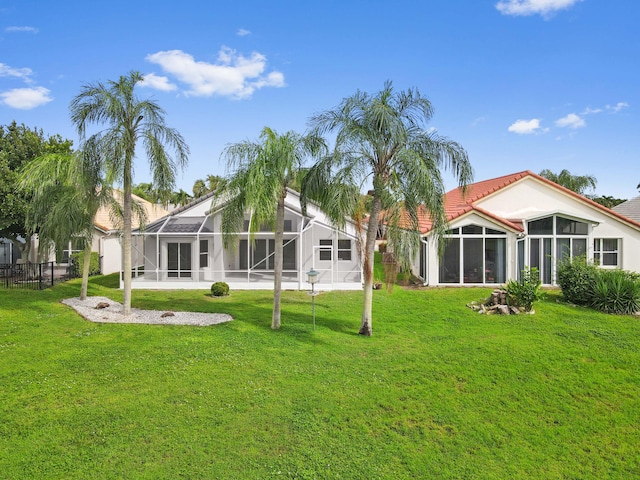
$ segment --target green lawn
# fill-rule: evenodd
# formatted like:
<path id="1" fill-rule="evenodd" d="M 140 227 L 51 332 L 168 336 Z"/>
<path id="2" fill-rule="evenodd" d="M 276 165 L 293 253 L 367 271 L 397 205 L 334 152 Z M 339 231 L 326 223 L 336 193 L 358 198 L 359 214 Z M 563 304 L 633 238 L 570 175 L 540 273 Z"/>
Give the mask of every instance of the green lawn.
<path id="1" fill-rule="evenodd" d="M 78 280 L 41 292 L 0 290 L 0 478 L 15 479 L 337 478 L 348 479 L 459 478 L 500 479 L 531 478 L 640 478 L 640 357 L 639 320 L 632 317 L 610 316 L 558 303 L 559 293 L 551 292 L 536 308 L 536 314 L 506 317 L 477 315 L 464 305 L 489 295 L 488 288 L 374 291 L 374 337 L 357 336 L 362 292 L 332 292 L 316 297 L 317 329 L 312 331 L 310 297 L 303 292 L 284 292 L 281 331 L 270 331 L 272 293 L 232 291 L 228 298 L 214 299 L 202 291 L 133 291 L 133 307 L 231 313 L 234 322 L 208 327 L 92 324 L 58 301 L 79 294 Z M 92 279 L 89 294 L 123 299 L 111 276 Z"/>

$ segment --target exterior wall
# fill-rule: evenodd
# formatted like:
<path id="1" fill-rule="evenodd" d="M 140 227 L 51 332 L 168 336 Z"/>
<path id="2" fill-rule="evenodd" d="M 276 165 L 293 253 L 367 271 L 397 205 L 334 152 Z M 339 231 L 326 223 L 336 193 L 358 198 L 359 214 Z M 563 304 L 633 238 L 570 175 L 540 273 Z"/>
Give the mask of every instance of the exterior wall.
<path id="1" fill-rule="evenodd" d="M 518 236 L 516 233 L 508 231 L 504 226 L 490 221 L 479 215 L 473 213 L 455 220 L 448 226 L 452 229 L 467 226 L 471 224 L 498 230 L 506 231 L 506 279 L 517 278 L 517 260 L 516 243 Z M 440 259 L 438 255 L 438 246 L 436 238 L 430 235 L 426 238 L 427 246 L 427 278 L 424 279 L 425 284 L 434 285 L 439 285 L 454 286 L 459 284 L 444 283 L 440 284 L 439 273 Z M 419 268 L 419 256 L 415 265 Z M 475 285 L 485 285 L 484 283 L 480 283 Z M 498 283 L 486 285 L 498 285 Z"/>
<path id="2" fill-rule="evenodd" d="M 622 239 L 621 268 L 633 271 L 640 272 L 640 232 L 615 217 L 599 209 L 583 203 L 571 196 L 552 188 L 533 178 L 528 178 L 500 191 L 496 194 L 478 202 L 477 206 L 496 214 L 505 218 L 518 218 L 529 220 L 555 214 L 566 216 L 571 216 L 583 221 L 591 221 L 592 225 L 587 244 L 588 258 L 593 259 L 593 238 L 617 238 Z"/>
<path id="3" fill-rule="evenodd" d="M 558 215 L 585 222 L 590 226 L 586 237 L 587 259 L 594 260 L 594 239 L 619 239 L 619 268 L 640 272 L 640 231 L 603 210 L 585 203 L 532 177 L 522 180 L 476 202 L 476 206 L 499 217 L 515 221 L 523 220 L 526 231 L 526 222 L 554 215 Z M 524 238 L 526 264 L 529 264 L 528 239 L 526 232 L 521 234 L 507 231 L 506 251 L 507 261 L 507 280 L 518 278 L 517 243 L 519 238 Z M 439 285 L 439 261 L 436 240 L 429 235 L 426 240 L 428 244 L 426 284 Z M 450 224 L 451 229 L 473 224 L 505 231 L 505 227 L 495 223 L 473 212 L 456 220 Z M 419 257 L 414 265 L 419 269 Z"/>
<path id="4" fill-rule="evenodd" d="M 223 237 L 221 231 L 221 210 L 206 218 L 205 228 L 201 228 L 201 233 L 141 233 L 139 237 L 144 244 L 145 250 L 144 274 L 134 279 L 133 288 L 147 288 L 208 289 L 214 281 L 225 281 L 234 289 L 273 289 L 273 269 L 241 268 L 240 240 L 249 240 L 249 244 L 243 243 L 248 252 L 252 241 L 273 240 L 273 232 L 256 232 L 250 236 L 247 232 L 239 232 L 235 239 L 235 245 L 227 250 L 223 248 Z M 285 243 L 289 240 L 295 241 L 295 257 L 296 269 L 283 271 L 283 289 L 310 289 L 305 273 L 313 268 L 321 272 L 319 281 L 315 288 L 319 290 L 342 289 L 362 289 L 361 270 L 353 225 L 349 225 L 346 232 L 338 234 L 335 229 L 321 222 L 326 218 L 319 212 L 313 211 L 314 217 L 303 217 L 299 210 L 299 200 L 291 193 L 285 203 L 285 221 L 291 221 L 291 229 L 284 234 Z M 183 278 L 169 277 L 167 273 L 168 244 L 172 242 L 187 243 L 191 244 L 191 276 Z M 175 213 L 174 217 L 187 219 L 191 217 L 193 221 L 188 223 L 200 222 L 210 208 L 210 201 L 206 200 L 182 212 Z M 319 239 L 333 239 L 331 261 L 320 260 Z M 350 239 L 351 259 L 338 260 L 338 240 Z M 207 238 L 209 250 L 206 267 L 200 267 L 200 242 Z M 340 251 L 340 257 L 345 258 L 347 253 Z M 241 256 L 249 261 L 249 254 Z M 245 221 L 250 220 L 247 214 Z"/>

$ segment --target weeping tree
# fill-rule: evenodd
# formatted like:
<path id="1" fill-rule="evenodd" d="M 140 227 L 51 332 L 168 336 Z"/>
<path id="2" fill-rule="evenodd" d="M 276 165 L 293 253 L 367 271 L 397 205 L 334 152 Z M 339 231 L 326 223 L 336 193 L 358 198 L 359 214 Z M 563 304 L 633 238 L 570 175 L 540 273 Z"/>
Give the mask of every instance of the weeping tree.
<path id="1" fill-rule="evenodd" d="M 148 160 L 152 175 L 153 185 L 161 192 L 171 192 L 175 184 L 175 177 L 178 168 L 186 166 L 189 150 L 182 136 L 174 129 L 168 127 L 165 123 L 165 112 L 155 101 L 148 99 L 140 99 L 135 93 L 135 87 L 144 78 L 139 72 L 133 71 L 127 75 L 120 77 L 118 81 L 109 81 L 105 84 L 99 82 L 85 85 L 70 104 L 71 118 L 82 140 L 86 140 L 88 127 L 92 124 L 103 129 L 90 136 L 87 141 L 95 144 L 105 159 L 108 181 L 122 184 L 123 194 L 123 232 L 122 245 L 123 251 L 124 315 L 130 315 L 131 309 L 132 191 L 135 155 L 138 145 L 142 144 Z"/>
<path id="2" fill-rule="evenodd" d="M 312 134 L 320 136 L 331 133 L 336 135 L 334 150 L 311 168 L 303 183 L 303 198 L 314 198 L 338 226 L 344 226 L 346 216 L 357 209 L 359 193 L 367 184 L 372 185 L 370 214 L 366 223 L 363 254 L 364 293 L 362 318 L 359 334 L 372 335 L 372 297 L 374 249 L 377 231 L 382 218 L 386 228 L 388 247 L 401 267 L 409 268 L 419 249 L 418 219 L 419 213 L 428 215 L 433 223 L 433 234 L 438 238 L 446 229 L 446 218 L 443 201 L 445 190 L 441 169 L 449 169 L 463 188 L 472 180 L 472 169 L 465 150 L 457 143 L 439 135 L 426 127 L 433 115 L 432 105 L 416 88 L 396 93 L 388 80 L 382 90 L 373 95 L 359 91 L 344 100 L 336 107 L 313 116 L 310 121 Z"/>
<path id="3" fill-rule="evenodd" d="M 114 208 L 111 187 L 106 180 L 105 163 L 96 145 L 89 141 L 80 151 L 66 154 L 55 153 L 43 155 L 31 161 L 22 169 L 20 177 L 20 187 L 30 195 L 31 200 L 26 222 L 29 232 L 38 234 L 41 253 L 48 253 L 52 248 L 66 244 L 73 238 L 80 242 L 84 257 L 80 298 L 86 299 L 95 215 L 100 207 Z"/>
<path id="4" fill-rule="evenodd" d="M 253 233 L 260 230 L 261 226 L 268 225 L 274 232 L 274 302 L 271 328 L 278 329 L 281 323 L 281 292 L 283 261 L 283 243 L 286 189 L 299 187 L 302 173 L 306 171 L 303 166 L 306 159 L 319 154 L 325 150 L 324 141 L 319 137 L 311 135 L 303 135 L 290 131 L 282 135 L 265 126 L 257 142 L 245 141 L 227 146 L 223 152 L 223 156 L 231 173 L 225 188 L 221 193 L 227 202 L 222 214 L 222 229 L 225 248 L 230 248 L 231 244 L 237 240 L 237 232 L 243 231 L 245 214 L 249 211 L 250 217 L 249 231 Z"/>

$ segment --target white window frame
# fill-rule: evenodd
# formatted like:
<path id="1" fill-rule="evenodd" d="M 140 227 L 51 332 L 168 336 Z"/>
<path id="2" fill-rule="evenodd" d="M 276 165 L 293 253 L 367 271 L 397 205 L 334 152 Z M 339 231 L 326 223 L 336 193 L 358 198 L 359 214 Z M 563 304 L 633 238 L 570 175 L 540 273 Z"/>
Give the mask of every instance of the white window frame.
<path id="1" fill-rule="evenodd" d="M 338 239 L 337 244 L 337 257 L 338 261 L 352 261 L 352 243 L 351 239 Z M 341 248 L 340 242 L 349 242 L 349 248 Z M 348 258 L 342 258 L 345 257 L 348 252 Z"/>
<path id="2" fill-rule="evenodd" d="M 594 262 L 601 268 L 606 269 L 617 269 L 621 268 L 621 250 L 622 238 L 616 238 L 596 237 L 593 241 L 593 258 Z M 609 254 L 616 254 L 616 265 L 604 265 L 601 261 L 604 255 Z M 603 250 L 605 240 L 616 240 L 616 250 Z M 599 248 L 595 247 L 598 242 L 599 244 Z"/>

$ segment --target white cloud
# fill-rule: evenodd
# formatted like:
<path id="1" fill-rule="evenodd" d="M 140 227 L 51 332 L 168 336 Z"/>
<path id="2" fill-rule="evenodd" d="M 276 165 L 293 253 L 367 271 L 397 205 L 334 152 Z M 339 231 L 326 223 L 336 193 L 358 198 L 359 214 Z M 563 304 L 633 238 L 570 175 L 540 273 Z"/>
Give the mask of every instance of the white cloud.
<path id="1" fill-rule="evenodd" d="M 578 115 L 574 113 L 571 113 L 555 121 L 555 125 L 562 128 L 567 127 L 573 129 L 581 128 L 586 126 L 586 121 Z"/>
<path id="2" fill-rule="evenodd" d="M 34 88 L 19 88 L 0 93 L 0 102 L 12 108 L 24 110 L 29 110 L 40 106 L 50 102 L 54 99 L 49 95 L 50 91 L 43 87 L 36 87 Z"/>
<path id="3" fill-rule="evenodd" d="M 507 15 L 523 16 L 530 15 L 539 14 L 543 16 L 548 16 L 560 10 L 569 8 L 582 0 L 500 0 L 495 6 L 502 14 Z"/>
<path id="4" fill-rule="evenodd" d="M 5 28 L 4 31 L 9 33 L 22 32 L 31 33 L 35 34 L 39 32 L 38 28 L 27 26 L 11 26 Z"/>
<path id="5" fill-rule="evenodd" d="M 28 83 L 32 80 L 30 78 L 33 72 L 30 68 L 14 68 L 0 62 L 0 77 L 14 77 L 19 78 L 23 80 Z"/>
<path id="6" fill-rule="evenodd" d="M 508 131 L 513 133 L 520 134 L 530 134 L 544 132 L 548 130 L 541 128 L 539 119 L 535 118 L 530 120 L 518 120 L 508 127 Z"/>
<path id="7" fill-rule="evenodd" d="M 232 49 L 223 46 L 219 51 L 217 61 L 213 63 L 196 61 L 193 56 L 180 50 L 161 51 L 153 54 L 147 55 L 146 60 L 159 65 L 166 72 L 174 76 L 180 81 L 188 85 L 187 95 L 198 96 L 205 96 L 218 95 L 236 98 L 248 98 L 258 89 L 266 87 L 281 87 L 285 86 L 284 74 L 275 70 L 265 75 L 266 63 L 266 56 L 254 51 L 248 58 Z"/>
<path id="8" fill-rule="evenodd" d="M 594 108 L 588 107 L 580 114 L 582 115 L 597 114 L 602 112 L 603 110 L 600 108 Z"/>
<path id="9" fill-rule="evenodd" d="M 606 105 L 606 109 L 614 113 L 618 113 L 621 110 L 625 108 L 629 107 L 629 104 L 625 102 L 618 102 L 617 104 L 613 106 L 609 105 Z"/>
<path id="10" fill-rule="evenodd" d="M 170 83 L 168 78 L 164 76 L 158 76 L 153 73 L 149 73 L 144 75 L 142 81 L 137 84 L 143 87 L 147 87 L 163 91 L 173 91 L 177 89 L 177 85 Z"/>
<path id="11" fill-rule="evenodd" d="M 246 36 L 251 34 L 251 31 L 248 30 L 243 28 L 240 28 L 236 33 L 236 35 L 241 36 Z"/>

